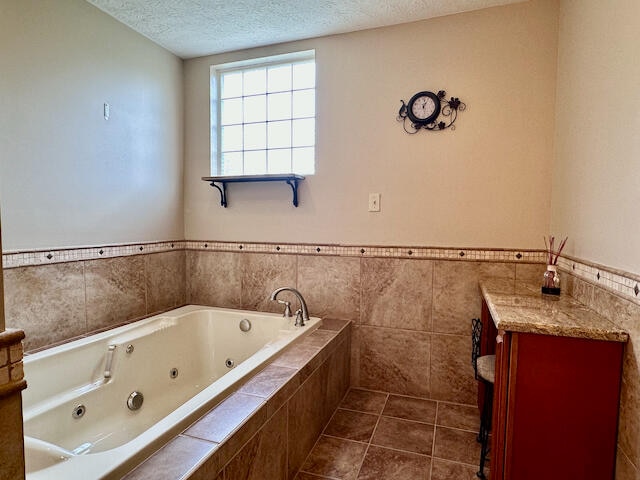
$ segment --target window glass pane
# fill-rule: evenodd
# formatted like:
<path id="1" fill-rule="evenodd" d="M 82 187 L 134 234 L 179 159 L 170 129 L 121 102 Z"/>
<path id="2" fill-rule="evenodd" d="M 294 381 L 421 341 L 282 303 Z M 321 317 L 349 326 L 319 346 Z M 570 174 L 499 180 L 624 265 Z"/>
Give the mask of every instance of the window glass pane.
<path id="1" fill-rule="evenodd" d="M 250 95 L 266 93 L 266 68 L 261 68 L 249 70 L 244 71 L 244 88 L 243 93 L 245 96 Z"/>
<path id="2" fill-rule="evenodd" d="M 309 90 L 293 91 L 293 118 L 308 117 L 315 117 L 315 90 Z"/>
<path id="3" fill-rule="evenodd" d="M 314 163 L 314 147 L 308 147 L 306 148 L 297 148 L 293 149 L 292 154 L 293 172 L 303 175 L 313 174 L 315 172 Z"/>
<path id="4" fill-rule="evenodd" d="M 266 95 L 258 95 L 260 96 L 248 97 L 244 97 L 244 121 L 245 123 L 266 121 Z"/>
<path id="5" fill-rule="evenodd" d="M 276 148 L 291 147 L 291 121 L 287 120 L 288 121 L 268 122 L 268 148 Z"/>
<path id="6" fill-rule="evenodd" d="M 243 156 L 242 152 L 234 152 L 230 153 L 224 153 L 222 156 L 222 162 L 221 169 L 222 175 L 241 175 L 243 172 Z"/>
<path id="7" fill-rule="evenodd" d="M 268 150 L 268 162 L 267 164 L 268 168 L 268 173 L 291 173 L 291 149 L 277 149 L 275 150 Z"/>
<path id="8" fill-rule="evenodd" d="M 258 123 L 254 124 L 245 124 L 244 129 L 244 149 L 247 150 L 263 149 L 266 148 L 266 123 Z"/>
<path id="9" fill-rule="evenodd" d="M 222 127 L 222 140 L 221 151 L 224 152 L 242 150 L 242 136 L 242 125 L 236 126 L 230 126 Z"/>
<path id="10" fill-rule="evenodd" d="M 293 66 L 293 88 L 296 89 L 315 88 L 315 62 L 310 62 L 300 63 Z"/>
<path id="11" fill-rule="evenodd" d="M 292 66 L 289 64 L 285 65 L 281 65 L 268 68 L 268 92 L 274 92 L 291 90 L 292 80 Z"/>
<path id="12" fill-rule="evenodd" d="M 221 97 L 223 98 L 238 97 L 242 96 L 242 72 L 235 72 L 231 73 L 221 74 Z"/>
<path id="13" fill-rule="evenodd" d="M 294 147 L 309 146 L 315 145 L 315 119 L 304 119 L 300 120 L 293 120 L 292 124 L 292 144 Z"/>
<path id="14" fill-rule="evenodd" d="M 243 103 L 241 98 L 236 98 L 234 99 L 223 100 L 221 104 L 221 121 L 222 125 L 237 124 L 242 123 Z"/>
<path id="15" fill-rule="evenodd" d="M 291 118 L 291 92 L 284 92 L 286 93 L 270 94 L 268 96 L 268 120 L 282 120 Z"/>
<path id="16" fill-rule="evenodd" d="M 245 152 L 244 157 L 244 174 L 249 175 L 263 174 L 266 173 L 266 151 L 264 150 Z"/>

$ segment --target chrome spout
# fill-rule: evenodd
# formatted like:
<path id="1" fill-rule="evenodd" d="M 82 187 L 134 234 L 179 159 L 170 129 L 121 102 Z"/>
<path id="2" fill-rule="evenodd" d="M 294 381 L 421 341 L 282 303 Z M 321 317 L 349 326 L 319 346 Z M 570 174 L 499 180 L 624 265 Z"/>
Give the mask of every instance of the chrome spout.
<path id="1" fill-rule="evenodd" d="M 277 300 L 277 296 L 283 291 L 288 291 L 294 294 L 298 300 L 300 304 L 300 313 L 297 312 L 295 326 L 305 326 L 305 321 L 309 321 L 309 316 L 308 312 L 307 305 L 301 293 L 296 289 L 292 287 L 280 287 L 272 292 L 270 299 L 272 301 L 278 301 L 280 304 L 283 301 Z"/>
<path id="2" fill-rule="evenodd" d="M 113 344 L 109 345 L 107 353 L 105 365 L 104 378 L 107 379 L 111 378 L 112 374 L 111 370 L 112 368 L 114 353 L 117 346 L 117 345 Z"/>

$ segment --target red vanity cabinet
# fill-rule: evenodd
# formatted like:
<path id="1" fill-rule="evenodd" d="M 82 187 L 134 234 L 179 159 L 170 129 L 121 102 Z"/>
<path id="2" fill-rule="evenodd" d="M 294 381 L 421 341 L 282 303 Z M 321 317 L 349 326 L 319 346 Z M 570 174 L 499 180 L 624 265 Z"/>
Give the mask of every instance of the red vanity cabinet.
<path id="1" fill-rule="evenodd" d="M 502 330 L 497 331 L 484 300 L 482 321 L 487 327 L 487 353 L 496 353 L 496 372 L 494 395 L 490 471 L 492 480 L 614 480 L 617 428 L 624 342 Z"/>

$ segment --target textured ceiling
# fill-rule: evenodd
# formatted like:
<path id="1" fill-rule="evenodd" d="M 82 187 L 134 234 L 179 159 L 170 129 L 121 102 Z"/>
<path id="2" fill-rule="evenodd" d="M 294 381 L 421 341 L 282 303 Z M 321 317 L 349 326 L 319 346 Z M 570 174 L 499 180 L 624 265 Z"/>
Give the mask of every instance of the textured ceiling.
<path id="1" fill-rule="evenodd" d="M 403 23 L 461 12 L 518 2 L 523 0 L 86 0 L 123 23 L 182 58 L 189 58 L 259 46 Z"/>

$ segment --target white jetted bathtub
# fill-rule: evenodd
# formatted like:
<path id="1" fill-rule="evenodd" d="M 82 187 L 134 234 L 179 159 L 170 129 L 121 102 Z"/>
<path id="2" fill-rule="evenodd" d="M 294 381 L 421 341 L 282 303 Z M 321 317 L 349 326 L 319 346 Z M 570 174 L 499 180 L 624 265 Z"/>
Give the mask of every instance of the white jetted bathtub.
<path id="1" fill-rule="evenodd" d="M 186 306 L 141 321 L 27 356 L 24 365 L 28 388 L 23 392 L 25 451 L 28 480 L 58 480 L 118 478 L 218 403 L 245 377 L 256 370 L 285 347 L 318 327 L 321 319 L 313 318 L 303 327 L 293 327 L 294 319 L 274 314 L 196 306 Z"/>

